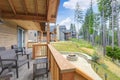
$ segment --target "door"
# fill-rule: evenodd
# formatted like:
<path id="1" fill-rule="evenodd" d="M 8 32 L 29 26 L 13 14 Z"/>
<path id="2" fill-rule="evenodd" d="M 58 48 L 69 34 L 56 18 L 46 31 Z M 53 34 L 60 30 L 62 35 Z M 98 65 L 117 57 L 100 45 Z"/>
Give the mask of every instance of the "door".
<path id="1" fill-rule="evenodd" d="M 25 32 L 22 28 L 18 28 L 18 46 L 19 48 L 24 47 L 25 43 Z"/>

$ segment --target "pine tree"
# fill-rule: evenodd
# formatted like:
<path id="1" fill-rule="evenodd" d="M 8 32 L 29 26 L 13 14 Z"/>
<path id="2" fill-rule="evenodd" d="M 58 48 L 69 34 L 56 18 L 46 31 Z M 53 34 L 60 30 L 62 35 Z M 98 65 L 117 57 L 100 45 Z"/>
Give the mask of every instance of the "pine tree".
<path id="1" fill-rule="evenodd" d="M 82 25 L 83 21 L 83 12 L 81 8 L 80 7 L 80 3 L 78 1 L 76 4 L 74 17 L 75 22 L 77 22 L 78 32 L 78 38 L 79 36 L 79 24 L 81 23 Z"/>

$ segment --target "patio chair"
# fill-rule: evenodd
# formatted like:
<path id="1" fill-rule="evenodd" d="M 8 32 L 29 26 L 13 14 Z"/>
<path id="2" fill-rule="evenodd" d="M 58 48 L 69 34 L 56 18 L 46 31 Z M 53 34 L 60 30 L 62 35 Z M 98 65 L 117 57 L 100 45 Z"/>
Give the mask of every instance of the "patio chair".
<path id="1" fill-rule="evenodd" d="M 1 61 L 0 64 L 1 62 L 0 69 L 2 73 L 0 73 L 0 80 L 13 80 L 14 77 L 13 76 L 14 74 L 11 69 L 12 69 L 12 64 L 10 64 L 6 67 L 8 67 L 8 71 L 7 72 L 3 72 L 3 68 L 2 70 L 3 67 Z"/>
<path id="2" fill-rule="evenodd" d="M 16 45 L 11 45 L 11 49 L 14 49 L 16 53 L 24 55 L 23 54 L 23 48 L 25 47 L 20 47 L 20 48 Z"/>
<path id="3" fill-rule="evenodd" d="M 32 57 L 32 48 L 27 48 L 23 47 L 22 51 L 23 49 L 23 54 L 29 54 L 31 59 Z"/>
<path id="4" fill-rule="evenodd" d="M 44 78 L 45 73 L 46 74 L 48 78 L 48 59 L 46 58 L 41 58 L 39 59 L 35 59 L 34 63 L 33 64 L 33 80 L 35 80 L 36 77 L 40 77 Z"/>
<path id="5" fill-rule="evenodd" d="M 1 56 L 0 60 L 3 66 L 2 70 L 3 68 L 3 70 L 9 67 L 6 66 L 11 63 L 13 63 L 12 68 L 15 68 L 16 69 L 16 73 L 17 79 L 19 76 L 18 71 L 19 67 L 23 66 L 24 64 L 28 64 L 28 68 L 30 68 L 29 61 L 29 54 L 23 54 L 26 55 L 26 58 L 18 59 L 18 56 L 21 54 L 17 54 L 16 55 L 15 50 L 11 49 L 10 50 L 0 51 L 0 58 Z"/>
<path id="6" fill-rule="evenodd" d="M 16 53 L 21 54 L 22 54 L 22 56 L 25 54 L 30 54 L 31 57 L 32 55 L 32 48 L 26 48 L 24 47 L 18 48 L 17 45 L 13 45 L 12 44 L 11 49 L 14 49 Z"/>

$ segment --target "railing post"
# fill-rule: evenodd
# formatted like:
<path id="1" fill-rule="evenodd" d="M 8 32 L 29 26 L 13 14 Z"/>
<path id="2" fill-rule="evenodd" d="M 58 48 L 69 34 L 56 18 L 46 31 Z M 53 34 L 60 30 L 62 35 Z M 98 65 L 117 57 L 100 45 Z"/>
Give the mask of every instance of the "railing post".
<path id="1" fill-rule="evenodd" d="M 35 47 L 34 44 L 32 50 L 33 48 L 33 51 L 32 58 L 35 59 Z"/>

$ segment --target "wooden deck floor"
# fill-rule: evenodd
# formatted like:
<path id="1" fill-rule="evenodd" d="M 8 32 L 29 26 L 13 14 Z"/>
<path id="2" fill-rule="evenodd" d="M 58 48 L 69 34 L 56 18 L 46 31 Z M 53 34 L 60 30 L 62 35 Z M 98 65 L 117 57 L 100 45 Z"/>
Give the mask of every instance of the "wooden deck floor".
<path id="1" fill-rule="evenodd" d="M 33 60 L 31 60 L 30 65 L 30 69 L 27 68 L 27 64 L 26 64 L 19 68 L 19 78 L 17 79 L 16 76 L 15 70 L 13 70 L 14 74 L 13 77 L 14 79 L 12 80 L 29 80 L 33 80 Z M 51 80 L 49 75 L 48 78 L 44 77 L 46 78 L 39 77 L 34 80 Z M 50 73 L 49 74 L 50 76 Z"/>

